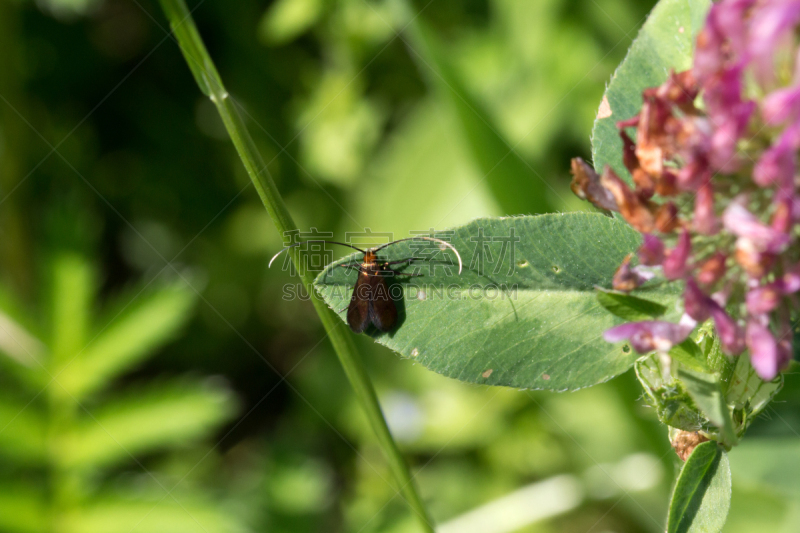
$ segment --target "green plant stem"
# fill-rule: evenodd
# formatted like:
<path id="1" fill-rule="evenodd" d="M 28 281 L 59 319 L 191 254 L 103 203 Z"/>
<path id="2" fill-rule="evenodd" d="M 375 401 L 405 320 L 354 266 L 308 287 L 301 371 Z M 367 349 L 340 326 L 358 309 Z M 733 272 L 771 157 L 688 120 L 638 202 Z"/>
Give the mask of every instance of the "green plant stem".
<path id="1" fill-rule="evenodd" d="M 298 230 L 272 179 L 266 172 L 266 166 L 224 85 L 202 40 L 184 0 L 159 0 L 186 60 L 201 90 L 216 106 L 226 128 L 248 174 L 273 222 L 286 241 L 290 239 L 289 232 Z M 432 521 L 417 491 L 408 466 L 390 432 L 382 413 L 373 385 L 355 348 L 351 335 L 345 328 L 341 328 L 341 322 L 316 293 L 313 286 L 313 275 L 302 267 L 300 247 L 295 247 L 287 250 L 296 267 L 338 357 L 387 459 L 399 489 L 418 518 L 423 531 L 433 533 Z"/>

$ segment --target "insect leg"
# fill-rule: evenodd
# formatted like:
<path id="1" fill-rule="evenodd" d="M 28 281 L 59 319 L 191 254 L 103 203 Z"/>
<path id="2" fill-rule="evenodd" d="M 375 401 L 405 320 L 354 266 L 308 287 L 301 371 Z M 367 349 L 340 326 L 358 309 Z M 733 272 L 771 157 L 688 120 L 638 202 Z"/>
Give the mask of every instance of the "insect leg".
<path id="1" fill-rule="evenodd" d="M 396 264 L 403 263 L 409 263 L 422 258 L 416 258 L 412 257 L 413 258 L 400 259 L 402 260 L 389 261 L 382 264 L 386 265 Z"/>
<path id="2" fill-rule="evenodd" d="M 392 261 L 385 262 L 381 265 L 384 271 L 389 271 L 396 275 L 401 275 L 414 277 L 418 276 L 422 276 L 423 274 L 408 273 L 400 272 L 390 267 L 388 265 L 403 263 L 409 264 L 419 258 L 407 258 L 407 259 Z"/>
<path id="3" fill-rule="evenodd" d="M 391 268 L 387 267 L 384 267 L 384 270 L 392 272 L 395 275 L 409 276 L 412 277 L 424 276 L 424 274 L 420 273 L 410 273 L 400 272 Z"/>

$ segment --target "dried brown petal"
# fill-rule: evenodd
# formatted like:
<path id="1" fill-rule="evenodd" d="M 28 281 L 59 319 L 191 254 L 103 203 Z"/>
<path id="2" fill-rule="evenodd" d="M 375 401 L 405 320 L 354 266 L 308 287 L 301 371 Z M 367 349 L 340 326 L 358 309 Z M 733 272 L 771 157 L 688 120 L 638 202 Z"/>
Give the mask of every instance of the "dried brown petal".
<path id="1" fill-rule="evenodd" d="M 669 146 L 665 127 L 671 115 L 670 103 L 658 97 L 656 89 L 646 89 L 643 93 L 643 104 L 637 131 L 636 153 L 640 166 L 648 173 L 654 176 L 660 176 L 663 170 L 663 162 L 666 155 L 665 148 Z"/>
<path id="2" fill-rule="evenodd" d="M 647 140 L 638 142 L 636 149 L 636 154 L 643 170 L 652 175 L 659 176 L 663 171 L 664 151 L 658 143 L 652 141 L 649 137 Z"/>
<path id="3" fill-rule="evenodd" d="M 697 432 L 683 431 L 684 430 L 678 432 L 678 433 L 672 441 L 671 444 L 676 453 L 681 460 L 685 462 L 695 448 L 700 444 L 709 440 L 708 438 Z"/>
<path id="4" fill-rule="evenodd" d="M 643 169 L 639 168 L 632 173 L 632 177 L 636 188 L 636 194 L 643 200 L 649 200 L 655 194 L 655 180 L 646 172 Z"/>
<path id="5" fill-rule="evenodd" d="M 641 168 L 636 153 L 636 147 L 632 140 L 623 129 L 619 133 L 623 143 L 623 162 L 630 173 L 636 187 L 636 192 L 639 197 L 643 199 L 648 199 L 652 197 L 655 191 L 655 182 L 652 176 L 651 176 Z"/>
<path id="6" fill-rule="evenodd" d="M 687 70 L 679 73 L 671 72 L 667 81 L 658 88 L 658 95 L 680 107 L 685 112 L 691 112 L 695 110 L 693 103 L 699 92 L 699 88 L 696 80 L 691 70 Z"/>
<path id="7" fill-rule="evenodd" d="M 701 264 L 697 279 L 698 283 L 705 286 L 711 286 L 724 276 L 726 269 L 726 261 L 727 257 L 721 252 L 717 252 Z"/>
<path id="8" fill-rule="evenodd" d="M 676 175 L 672 172 L 665 169 L 655 182 L 655 192 L 662 196 L 673 196 L 678 194 L 677 181 Z"/>
<path id="9" fill-rule="evenodd" d="M 630 264 L 633 254 L 629 254 L 623 261 L 616 271 L 612 280 L 612 287 L 616 290 L 625 292 L 629 292 L 640 286 L 643 280 L 630 266 Z"/>
<path id="10" fill-rule="evenodd" d="M 624 130 L 620 130 L 619 135 L 623 142 L 623 162 L 630 173 L 632 173 L 640 168 L 639 162 L 636 156 L 636 147 L 633 141 Z"/>
<path id="11" fill-rule="evenodd" d="M 621 180 L 609 166 L 606 166 L 600 180 L 601 185 L 612 194 L 619 209 L 619 211 L 628 223 L 635 229 L 643 233 L 651 233 L 655 227 L 655 221 L 648 205 L 643 202 L 630 188 L 625 182 Z"/>
<path id="12" fill-rule="evenodd" d="M 574 194 L 580 198 L 589 201 L 598 208 L 609 211 L 620 211 L 611 192 L 607 190 L 602 186 L 600 178 L 593 168 L 580 158 L 573 158 L 571 162 L 571 170 L 573 177 L 570 187 Z"/>
<path id="13" fill-rule="evenodd" d="M 663 233 L 669 233 L 673 231 L 681 225 L 680 220 L 678 217 L 678 207 L 672 202 L 668 202 L 658 207 L 655 217 L 655 224 L 658 230 Z"/>

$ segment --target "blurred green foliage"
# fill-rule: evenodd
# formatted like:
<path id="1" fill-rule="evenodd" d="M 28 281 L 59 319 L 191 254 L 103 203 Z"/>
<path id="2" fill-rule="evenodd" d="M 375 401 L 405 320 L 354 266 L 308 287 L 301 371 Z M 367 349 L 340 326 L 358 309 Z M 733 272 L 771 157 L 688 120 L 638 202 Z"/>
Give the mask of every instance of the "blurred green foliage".
<path id="1" fill-rule="evenodd" d="M 278 532 L 412 532 L 416 525 L 391 486 L 385 465 L 308 301 L 283 299 L 285 284 L 297 281 L 265 262 L 282 244 L 254 192 L 210 102 L 200 94 L 156 4 L 148 0 L 0 0 L 0 308 L 7 320 L 0 325 L 39 356 L 49 372 L 89 346 L 59 380 L 88 411 L 74 401 L 13 343 L 4 342 L 0 376 L 0 530 L 111 531 L 112 518 L 127 531 L 179 531 L 187 507 L 206 529 Z M 603 88 L 653 3 L 630 0 L 423 0 L 409 5 L 371 0 L 206 1 L 189 3 L 200 30 L 299 226 L 343 234 L 366 227 L 404 237 L 409 230 L 440 229 L 478 216 L 585 208 L 568 193 L 568 158 L 589 155 L 589 133 Z M 409 458 L 435 519 L 440 523 L 551 476 L 567 474 L 579 482 L 578 508 L 519 530 L 527 532 L 662 531 L 675 460 L 656 418 L 639 401 L 641 390 L 631 375 L 567 396 L 459 384 L 401 360 L 364 337 L 357 341 L 378 387 L 388 419 Z M 737 453 L 730 454 L 734 485 L 729 531 L 775 530 L 798 515 L 797 495 L 776 485 L 770 468 L 753 469 L 738 489 Z M 784 436 L 791 454 L 800 428 L 800 383 L 790 375 L 772 417 L 754 422 L 751 436 Z M 519 172 L 497 180 L 490 170 L 508 153 Z M 78 510 L 50 528 L 58 484 L 63 506 Z M 435 58 L 418 43 L 420 28 L 433 44 Z M 514 207 L 517 196 L 533 203 Z"/>
<path id="2" fill-rule="evenodd" d="M 116 384 L 119 376 L 148 356 L 163 343 L 175 337 L 178 329 L 188 320 L 195 294 L 181 279 L 156 288 L 142 287 L 137 300 L 130 302 L 130 295 L 108 302 L 115 315 L 108 323 L 97 323 L 95 308 L 96 277 L 86 260 L 77 255 L 59 254 L 53 258 L 47 303 L 26 315 L 7 293 L 0 311 L 1 348 L 10 357 L 2 359 L 2 396 L 0 400 L 0 456 L 4 457 L 0 476 L 0 529 L 21 532 L 122 532 L 137 528 L 143 531 L 243 531 L 242 524 L 212 498 L 211 492 L 162 472 L 154 473 L 147 458 L 161 451 L 162 461 L 170 458 L 165 449 L 177 453 L 192 445 L 234 414 L 234 403 L 228 388 L 217 382 L 186 377 L 158 378 L 145 383 Z"/>

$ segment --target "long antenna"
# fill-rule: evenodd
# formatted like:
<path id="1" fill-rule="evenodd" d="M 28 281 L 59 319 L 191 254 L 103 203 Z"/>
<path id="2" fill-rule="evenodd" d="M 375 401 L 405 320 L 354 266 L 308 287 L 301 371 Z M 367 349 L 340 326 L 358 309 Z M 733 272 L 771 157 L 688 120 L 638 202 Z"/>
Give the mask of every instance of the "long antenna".
<path id="1" fill-rule="evenodd" d="M 268 264 L 268 268 L 270 268 L 275 259 L 290 248 L 299 246 L 303 244 L 316 242 L 323 243 L 336 244 L 349 247 L 358 251 L 362 253 L 366 253 L 366 251 L 347 243 L 340 242 L 336 241 L 322 240 L 307 240 L 302 242 L 294 243 L 286 247 L 272 257 Z"/>
<path id="2" fill-rule="evenodd" d="M 455 247 L 449 243 L 443 240 L 437 238 L 422 236 L 413 237 L 401 239 L 382 245 L 376 248 L 372 249 L 373 252 L 376 252 L 391 245 L 401 242 L 405 241 L 421 239 L 439 243 L 452 250 L 455 254 L 458 260 L 459 268 L 458 274 L 460 275 L 462 271 L 462 260 L 459 253 Z"/>

